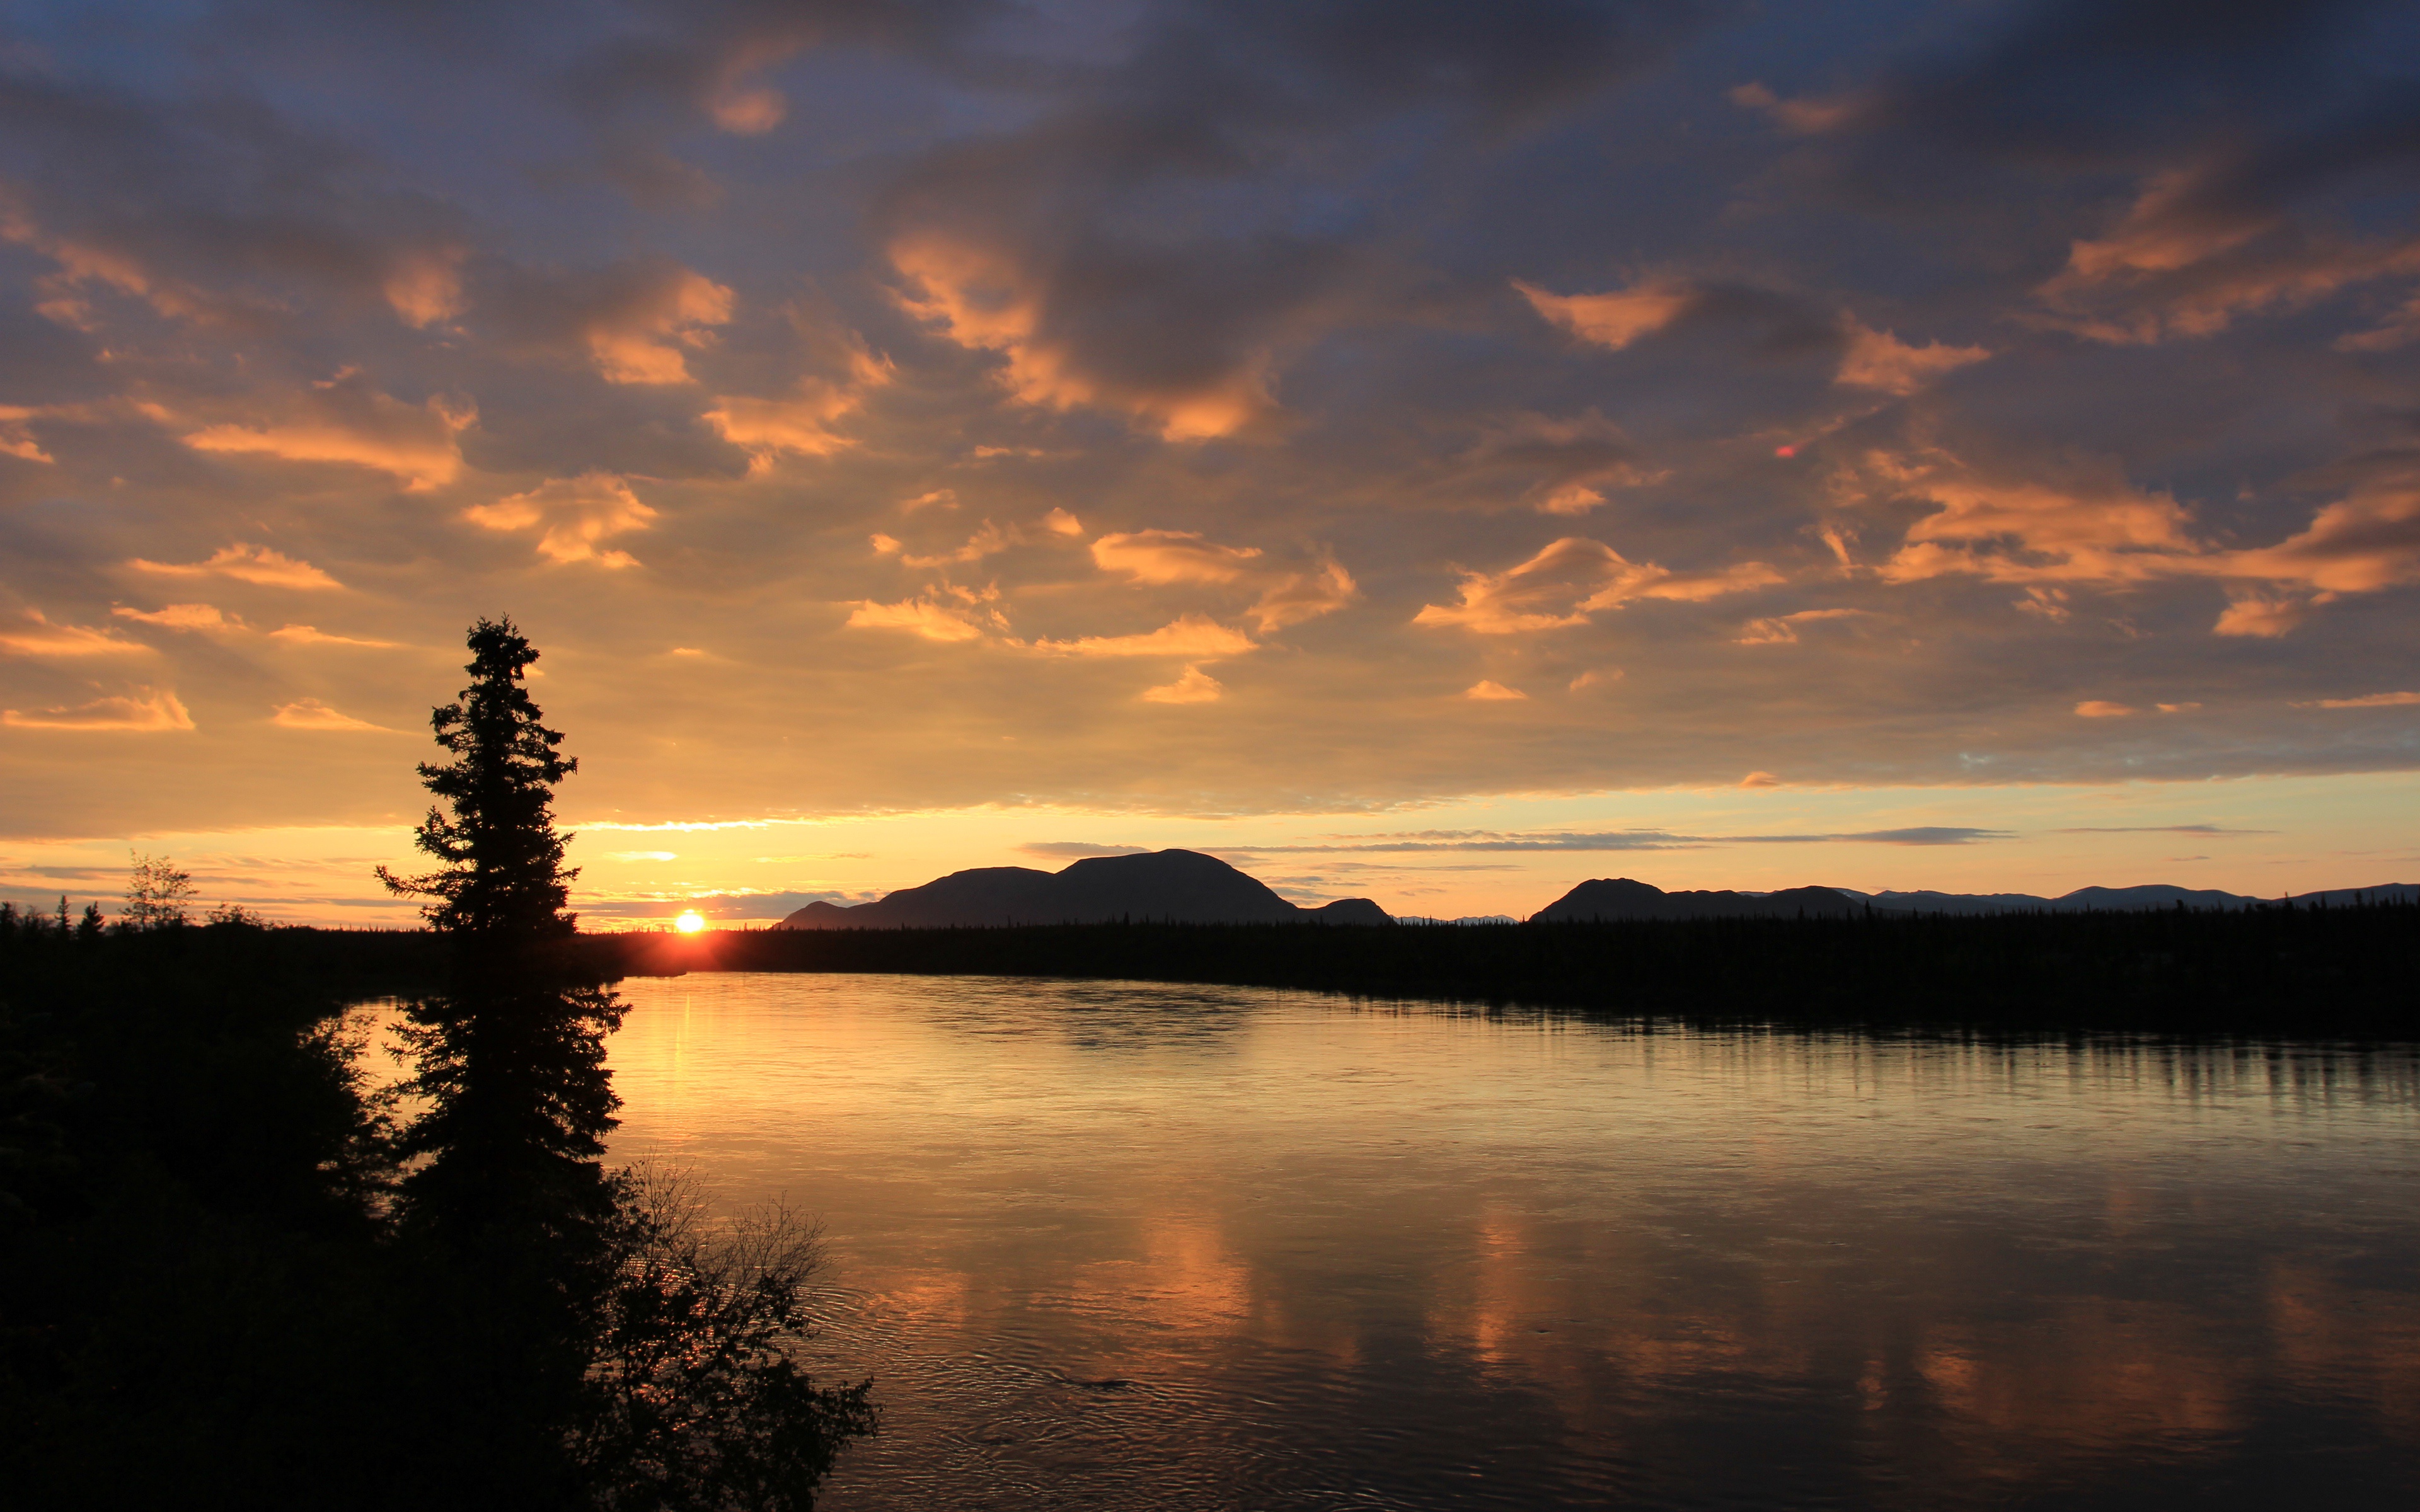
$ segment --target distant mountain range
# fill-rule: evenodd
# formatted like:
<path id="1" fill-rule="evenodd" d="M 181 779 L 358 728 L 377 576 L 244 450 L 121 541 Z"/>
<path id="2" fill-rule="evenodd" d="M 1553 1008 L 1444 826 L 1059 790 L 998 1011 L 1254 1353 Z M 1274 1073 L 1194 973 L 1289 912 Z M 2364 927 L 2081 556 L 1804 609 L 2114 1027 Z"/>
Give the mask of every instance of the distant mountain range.
<path id="1" fill-rule="evenodd" d="M 1263 883 L 1216 857 L 1181 849 L 1150 853 L 1084 858 L 1055 873 L 1016 867 L 965 870 L 855 907 L 814 903 L 784 918 L 780 927 L 790 929 L 926 928 L 1133 921 L 1218 923 L 1392 924 L 1392 918 L 1368 899 L 1343 899 L 1309 910 L 1284 900 Z"/>
<path id="2" fill-rule="evenodd" d="M 2115 888 L 2089 886 L 2055 898 L 2015 893 L 1964 895 L 1925 890 L 1869 893 L 1844 887 L 1806 887 L 1761 894 L 1731 891 L 1667 891 L 1630 879 L 1586 881 L 1533 918 L 1546 921 L 1741 917 L 1838 917 L 1870 907 L 1876 912 L 1977 915 L 2008 912 L 2139 911 L 2184 906 L 2198 910 L 2246 908 L 2278 902 L 2216 890 L 2150 885 Z M 2392 884 L 2367 888 L 2342 889 L 2301 895 L 2293 900 L 2300 904 L 2420 900 L 2420 884 Z"/>
<path id="3" fill-rule="evenodd" d="M 1013 867 L 965 870 L 855 907 L 817 901 L 791 914 L 778 927 L 789 929 L 929 928 L 1109 922 L 1389 924 L 1395 922 L 1371 899 L 1343 899 L 1312 909 L 1295 905 L 1256 879 L 1218 858 L 1185 849 L 1083 858 L 1056 872 Z M 2245 908 L 2276 901 L 2163 885 L 2083 888 L 2054 898 L 2014 893 L 1969 895 L 1927 891 L 1864 892 L 1846 887 L 1804 887 L 1765 893 L 1721 890 L 1668 891 L 1623 877 L 1585 881 L 1532 917 L 1541 921 L 1838 917 L 1865 913 L 1993 914 L 2001 912 Z M 2303 894 L 2297 903 L 2420 900 L 2420 883 Z M 1457 919 L 1406 918 L 1411 923 L 1511 923 L 1509 916 Z"/>

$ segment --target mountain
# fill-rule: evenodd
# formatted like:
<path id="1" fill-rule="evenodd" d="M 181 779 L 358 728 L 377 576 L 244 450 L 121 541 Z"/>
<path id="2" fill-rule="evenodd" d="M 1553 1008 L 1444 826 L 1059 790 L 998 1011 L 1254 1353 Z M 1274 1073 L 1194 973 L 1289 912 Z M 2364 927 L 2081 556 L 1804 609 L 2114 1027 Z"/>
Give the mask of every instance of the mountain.
<path id="1" fill-rule="evenodd" d="M 2086 887 L 2055 898 L 2012 893 L 1964 895 L 1928 891 L 1886 891 L 1869 894 L 1847 888 L 1830 889 L 1878 908 L 1906 912 L 1979 914 L 2013 911 L 2116 911 L 2151 908 L 2241 909 L 2282 902 L 2211 889 L 2189 889 L 2164 884 L 2120 887 Z M 2361 902 L 2412 902 L 2420 899 L 2420 885 L 2391 884 L 2366 888 L 2335 889 L 2295 896 L 2291 901 L 2298 905 L 2347 905 Z"/>
<path id="2" fill-rule="evenodd" d="M 1807 886 L 1766 894 L 1699 890 L 1668 893 L 1652 886 L 1625 878 L 1587 880 L 1533 917 L 1533 921 L 1556 922 L 1605 920 L 1744 918 L 1845 917 L 1861 909 L 1836 889 Z"/>
<path id="3" fill-rule="evenodd" d="M 1182 849 L 1142 854 L 1087 857 L 1055 873 L 1017 867 L 974 869 L 953 873 L 922 886 L 894 891 L 878 901 L 848 907 L 819 902 L 794 912 L 777 927 L 791 929 L 922 928 L 1134 921 L 1201 923 L 1280 922 L 1378 925 L 1393 920 L 1368 899 L 1343 899 L 1309 910 L 1289 903 L 1264 885 L 1218 858 Z"/>
<path id="4" fill-rule="evenodd" d="M 2055 898 L 2015 893 L 1967 895 L 1926 890 L 1865 893 L 1853 888 L 1807 887 L 1763 894 L 1729 891 L 1669 892 L 1629 879 L 1586 881 L 1534 917 L 1544 921 L 1759 917 L 1838 917 L 1870 906 L 1875 912 L 1972 915 L 2009 912 L 2138 911 L 2183 906 L 2196 910 L 2243 909 L 2280 902 L 2220 891 L 2154 884 L 2123 887 L 2086 887 Z M 2392 884 L 2304 894 L 2291 900 L 2298 905 L 2420 901 L 2420 885 Z"/>

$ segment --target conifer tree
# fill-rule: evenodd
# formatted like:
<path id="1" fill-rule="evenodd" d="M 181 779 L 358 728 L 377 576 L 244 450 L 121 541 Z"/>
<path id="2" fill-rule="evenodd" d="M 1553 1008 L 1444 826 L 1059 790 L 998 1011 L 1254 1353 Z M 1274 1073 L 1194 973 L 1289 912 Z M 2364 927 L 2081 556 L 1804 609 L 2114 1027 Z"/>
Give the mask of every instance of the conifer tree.
<path id="1" fill-rule="evenodd" d="M 410 1089 L 427 1100 L 427 1111 L 403 1133 L 403 1153 L 427 1159 L 403 1183 L 405 1216 L 458 1246 L 505 1248 L 569 1286 L 571 1273 L 600 1257 L 616 1198 L 599 1163 L 617 1105 L 603 1061 L 602 1038 L 620 1021 L 616 997 L 576 970 L 568 950 L 575 917 L 563 911 L 576 871 L 563 866 L 566 838 L 553 826 L 552 788 L 578 769 L 525 687 L 526 670 L 539 656 L 509 620 L 480 619 L 469 633 L 471 684 L 456 702 L 432 711 L 434 735 L 453 760 L 417 767 L 424 783 L 440 800 L 417 830 L 416 844 L 442 867 L 421 877 L 380 876 L 395 892 L 429 899 L 423 917 L 452 945 L 447 993 L 414 1004 L 403 1037 L 418 1066 Z"/>

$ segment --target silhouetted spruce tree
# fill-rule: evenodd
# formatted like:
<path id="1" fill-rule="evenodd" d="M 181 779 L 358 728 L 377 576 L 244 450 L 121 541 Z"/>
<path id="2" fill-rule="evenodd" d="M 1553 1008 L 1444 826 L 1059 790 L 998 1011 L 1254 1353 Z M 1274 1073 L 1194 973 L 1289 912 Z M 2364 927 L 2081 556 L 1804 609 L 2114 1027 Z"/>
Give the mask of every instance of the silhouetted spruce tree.
<path id="1" fill-rule="evenodd" d="M 524 687 L 535 652 L 509 620 L 479 620 L 469 633 L 471 684 L 455 702 L 432 711 L 434 735 L 452 759 L 417 767 L 437 799 L 415 839 L 441 869 L 414 878 L 379 872 L 395 892 L 429 899 L 422 913 L 448 948 L 443 991 L 411 1003 L 398 1033 L 415 1067 L 405 1087 L 426 1108 L 397 1137 L 408 1168 L 396 1200 L 402 1238 L 426 1254 L 417 1309 L 427 1317 L 428 1364 L 453 1382 L 414 1435 L 462 1491 L 456 1505 L 539 1508 L 585 1503 L 566 1444 L 580 1416 L 599 1304 L 612 1281 L 618 1191 L 599 1164 L 616 1103 L 603 1062 L 602 1040 L 621 1017 L 617 999 L 574 968 L 564 838 L 553 826 L 552 787 L 576 769 Z"/>
<path id="2" fill-rule="evenodd" d="M 452 948 L 447 992 L 413 1004 L 402 1035 L 417 1064 L 409 1090 L 427 1100 L 427 1110 L 402 1134 L 404 1155 L 426 1158 L 402 1185 L 405 1219 L 469 1250 L 501 1247 L 564 1280 L 603 1254 L 615 1208 L 614 1189 L 598 1164 L 617 1104 L 603 1062 L 602 1038 L 618 1024 L 622 1007 L 612 994 L 576 971 L 567 947 L 576 920 L 563 909 L 576 871 L 563 866 L 566 839 L 553 826 L 552 788 L 578 766 L 557 751 L 563 736 L 545 727 L 525 685 L 526 670 L 539 656 L 509 620 L 480 619 L 469 633 L 471 685 L 456 702 L 432 711 L 432 729 L 452 761 L 417 767 L 425 785 L 441 799 L 416 831 L 417 847 L 441 861 L 442 870 L 411 879 L 379 872 L 395 892 L 431 899 L 423 915 Z"/>

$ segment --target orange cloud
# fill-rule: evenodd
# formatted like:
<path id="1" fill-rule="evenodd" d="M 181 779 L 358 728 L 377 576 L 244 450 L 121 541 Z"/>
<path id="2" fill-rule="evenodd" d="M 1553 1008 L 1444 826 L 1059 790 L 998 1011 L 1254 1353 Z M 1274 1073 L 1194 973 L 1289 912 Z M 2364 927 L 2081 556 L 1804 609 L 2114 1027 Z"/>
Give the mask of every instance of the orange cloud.
<path id="1" fill-rule="evenodd" d="M 1670 280 L 1652 280 L 1625 290 L 1569 296 L 1557 295 L 1517 279 L 1512 285 L 1542 316 L 1586 341 L 1617 350 L 1668 326 L 1685 313 L 1697 296 L 1687 285 Z"/>
<path id="2" fill-rule="evenodd" d="M 1593 613 L 1643 598 L 1695 602 L 1782 582 L 1781 575 L 1762 563 L 1743 563 L 1713 573 L 1681 574 L 1652 563 L 1632 563 L 1600 541 L 1567 536 L 1550 544 L 1526 561 L 1501 573 L 1463 572 L 1455 606 L 1426 605 L 1414 618 L 1414 625 L 1456 625 L 1482 634 L 1512 634 L 1587 624 Z"/>
<path id="3" fill-rule="evenodd" d="M 948 551 L 930 555 L 901 555 L 902 563 L 912 568 L 928 568 L 973 563 L 1014 547 L 1055 537 L 1064 538 L 1081 535 L 1081 522 L 1063 508 L 1054 508 L 1033 526 L 1033 533 L 1016 524 L 1002 528 L 987 518 L 963 546 Z M 887 534 L 876 533 L 871 538 L 877 554 L 904 553 L 903 544 Z"/>
<path id="4" fill-rule="evenodd" d="M 1198 665 L 1187 665 L 1178 678 L 1171 683 L 1147 688 L 1140 696 L 1145 702 L 1174 704 L 1189 704 L 1218 701 L 1223 695 L 1223 685 L 1202 671 Z"/>
<path id="5" fill-rule="evenodd" d="M 1359 595 L 1357 583 L 1341 564 L 1329 559 L 1311 571 L 1290 574 L 1272 582 L 1256 602 L 1246 610 L 1263 635 L 1343 609 Z"/>
<path id="6" fill-rule="evenodd" d="M 1987 478 L 1942 452 L 1897 455 L 1875 452 L 1833 480 L 1834 493 L 1857 502 L 1917 497 L 1941 507 L 1911 526 L 1900 549 L 1877 570 L 1885 580 L 1904 583 L 1961 572 L 1997 581 L 2133 583 L 2163 575 L 2195 572 L 2205 549 L 2190 533 L 2191 516 L 2171 496 L 2140 491 L 2115 475 L 2086 476 L 2062 484 Z"/>
<path id="7" fill-rule="evenodd" d="M 1736 785 L 1744 789 L 1764 789 L 1784 786 L 1782 779 L 1774 774 L 1761 770 L 1748 773 Z"/>
<path id="8" fill-rule="evenodd" d="M 285 728 L 314 731 L 396 733 L 389 729 L 343 714 L 317 699 L 305 698 L 278 706 L 271 721 Z"/>
<path id="9" fill-rule="evenodd" d="M 1891 332 L 1871 330 L 1853 318 L 1848 321 L 1849 344 L 1834 378 L 1837 384 L 1873 389 L 1901 396 L 1909 395 L 1952 370 L 1986 360 L 1993 353 L 1984 347 L 1952 347 L 1935 341 L 1919 347 L 1901 343 Z"/>
<path id="10" fill-rule="evenodd" d="M 2137 712 L 2133 707 L 2111 701 L 2085 701 L 2076 704 L 2073 712 L 2078 716 L 2088 718 L 2107 718 L 2129 717 Z"/>
<path id="11" fill-rule="evenodd" d="M 1799 642 L 1798 625 L 1869 616 L 1870 611 L 1847 607 L 1799 611 L 1783 616 L 1755 619 L 1747 622 L 1734 642 L 1742 644 L 1779 644 Z"/>
<path id="12" fill-rule="evenodd" d="M 294 645 L 339 645 L 367 648 L 388 648 L 396 645 L 396 641 L 348 637 L 327 633 L 308 625 L 289 624 L 268 633 L 270 639 Z"/>
<path id="13" fill-rule="evenodd" d="M 204 604 L 170 604 L 156 611 L 141 611 L 125 606 L 113 609 L 113 615 L 181 631 L 229 631 L 243 628 L 240 617 L 227 615 L 214 606 Z"/>
<path id="14" fill-rule="evenodd" d="M 54 458 L 45 452 L 24 423 L 47 413 L 46 409 L 0 405 L 0 455 L 12 455 L 23 460 L 54 466 Z"/>
<path id="15" fill-rule="evenodd" d="M 2231 601 L 2213 625 L 2214 633 L 2222 636 L 2273 638 L 2282 637 L 2300 625 L 2307 615 L 2312 601 L 2306 598 L 2242 591 L 2229 596 Z"/>
<path id="16" fill-rule="evenodd" d="M 517 531 L 541 525 L 547 527 L 535 548 L 542 557 L 561 564 L 590 561 L 612 570 L 637 565 L 637 560 L 625 551 L 600 548 L 604 536 L 648 529 L 658 512 L 639 500 L 623 479 L 611 473 L 594 472 L 568 479 L 549 479 L 534 489 L 464 510 L 463 517 L 492 531 Z"/>
<path id="17" fill-rule="evenodd" d="M 892 363 L 860 347 L 851 351 L 851 377 L 845 383 L 813 377 L 801 379 L 789 398 L 765 399 L 732 395 L 717 396 L 716 407 L 702 417 L 730 442 L 750 452 L 760 467 L 781 453 L 826 456 L 858 443 L 833 429 L 836 422 L 861 409 L 870 393 L 892 382 L 895 370 Z"/>
<path id="18" fill-rule="evenodd" d="M 204 426 L 180 437 L 185 444 L 198 451 L 221 454 L 261 454 L 297 462 L 327 462 L 365 467 L 391 473 L 415 492 L 455 481 L 463 467 L 458 435 L 477 422 L 475 408 L 437 395 L 415 407 L 370 388 L 351 373 L 319 385 L 290 402 L 288 418 L 265 424 L 221 424 Z"/>
<path id="19" fill-rule="evenodd" d="M 1528 695 L 1524 692 L 1489 679 L 1483 679 L 1466 689 L 1461 696 L 1466 699 L 1485 702 L 1528 701 Z"/>
<path id="20" fill-rule="evenodd" d="M 905 629 L 926 640 L 950 642 L 982 640 L 994 631 L 1005 631 L 1005 621 L 988 602 L 998 596 L 996 591 L 984 594 L 946 586 L 894 604 L 868 600 L 857 602 L 845 625 L 851 627 Z"/>
<path id="21" fill-rule="evenodd" d="M 151 648 L 137 641 L 125 640 L 104 629 L 54 624 L 37 609 L 26 609 L 14 625 L 0 624 L 0 651 L 22 656 L 76 656 L 151 654 Z"/>
<path id="22" fill-rule="evenodd" d="M 727 324 L 733 316 L 734 291 L 689 270 L 675 268 L 591 315 L 581 332 L 596 370 L 611 383 L 637 385 L 676 384 L 691 381 L 684 350 L 709 347 L 715 339 L 713 328 Z"/>
<path id="23" fill-rule="evenodd" d="M 2223 563 L 2226 576 L 2302 582 L 2323 594 L 2369 592 L 2420 581 L 2420 470 L 2377 476 L 2357 486 L 2341 500 L 2320 508 L 2305 530 L 2273 547 L 2227 554 Z"/>
<path id="24" fill-rule="evenodd" d="M 2147 345 L 2171 336 L 2204 337 L 2223 332 L 2240 316 L 2303 306 L 2356 284 L 2420 273 L 2420 239 L 2393 243 L 2339 241 L 2307 237 L 2290 229 L 2276 211 L 2242 209 L 2231 196 L 2205 193 L 2213 177 L 2229 170 L 2227 163 L 2217 162 L 2152 177 L 2104 239 L 2073 242 L 2067 267 L 2037 293 L 2055 313 L 2050 322 L 2096 341 Z M 2391 327 L 2338 344 L 2357 350 L 2397 343 Z"/>
<path id="25" fill-rule="evenodd" d="M 381 285 L 381 292 L 399 320 L 414 329 L 424 329 L 451 319 L 464 310 L 460 270 L 467 251 L 459 247 L 410 253 L 396 259 Z"/>
<path id="26" fill-rule="evenodd" d="M 960 240 L 925 237 L 901 239 L 889 249 L 892 263 L 913 288 L 897 294 L 902 307 L 965 348 L 996 352 L 1006 360 L 1000 379 L 1018 399 L 1037 406 L 1063 409 L 1083 406 L 1114 407 L 1156 424 L 1164 440 L 1201 440 L 1231 434 L 1273 407 L 1266 388 L 1270 354 L 1260 352 L 1236 370 L 1215 381 L 1164 392 L 1112 385 L 1080 371 L 1069 349 L 1042 333 L 1042 304 L 1028 277 L 1005 258 Z"/>
<path id="27" fill-rule="evenodd" d="M 1114 637 L 1090 637 L 1068 640 L 1043 640 L 1022 643 L 1024 649 L 1050 655 L 1084 656 L 1172 656 L 1210 661 L 1257 650 L 1257 643 L 1240 632 L 1198 614 L 1187 614 L 1150 633 Z"/>
<path id="28" fill-rule="evenodd" d="M 0 710 L 0 724 L 17 728 L 125 733 L 187 732 L 196 728 L 184 705 L 171 693 L 145 689 L 142 697 L 107 697 L 71 707 L 56 707 L 26 713 L 12 709 Z"/>
<path id="29" fill-rule="evenodd" d="M 1140 532 L 1105 534 L 1093 543 L 1091 550 L 1095 564 L 1105 571 L 1121 572 L 1136 583 L 1159 585 L 1189 582 L 1228 583 L 1244 576 L 1263 553 L 1256 548 L 1232 548 L 1208 542 L 1200 532 L 1147 530 Z"/>
<path id="30" fill-rule="evenodd" d="M 128 565 L 139 570 L 170 577 L 223 577 L 259 585 L 313 591 L 341 589 L 343 585 L 314 565 L 287 557 L 272 548 L 238 543 L 220 549 L 204 563 L 173 564 L 134 558 Z"/>
<path id="31" fill-rule="evenodd" d="M 1095 564 L 1141 585 L 1264 583 L 1260 598 L 1246 611 L 1263 635 L 1332 612 L 1357 598 L 1357 584 L 1341 564 L 1326 559 L 1309 570 L 1282 574 L 1266 563 L 1261 548 L 1231 547 L 1210 542 L 1200 532 L 1154 530 L 1103 535 L 1090 548 Z"/>

